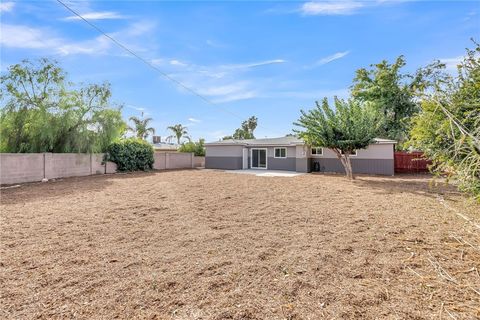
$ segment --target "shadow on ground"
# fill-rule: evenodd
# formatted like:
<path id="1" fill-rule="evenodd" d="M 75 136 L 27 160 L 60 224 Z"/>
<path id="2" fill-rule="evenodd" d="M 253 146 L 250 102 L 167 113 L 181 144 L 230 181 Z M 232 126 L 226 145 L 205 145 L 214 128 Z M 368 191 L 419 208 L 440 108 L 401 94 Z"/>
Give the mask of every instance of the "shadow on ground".
<path id="1" fill-rule="evenodd" d="M 458 191 L 455 186 L 448 184 L 442 179 L 437 179 L 429 175 L 425 175 L 400 175 L 392 177 L 376 177 L 360 176 L 354 181 L 355 185 L 364 188 L 377 190 L 381 193 L 385 194 L 404 193 L 408 193 L 418 195 L 423 195 L 429 197 L 435 197 L 439 195 L 446 196 L 457 196 L 462 194 Z"/>
<path id="2" fill-rule="evenodd" d="M 154 175 L 160 171 L 151 171 L 149 172 L 117 173 L 115 174 L 99 175 L 53 179 L 47 182 L 37 182 L 21 184 L 17 186 L 6 188 L 0 190 L 2 204 L 6 204 L 27 203 L 39 200 L 44 200 L 57 197 L 63 197 L 72 194 L 80 194 L 94 191 L 99 192 L 107 188 L 117 180 L 140 178 Z"/>

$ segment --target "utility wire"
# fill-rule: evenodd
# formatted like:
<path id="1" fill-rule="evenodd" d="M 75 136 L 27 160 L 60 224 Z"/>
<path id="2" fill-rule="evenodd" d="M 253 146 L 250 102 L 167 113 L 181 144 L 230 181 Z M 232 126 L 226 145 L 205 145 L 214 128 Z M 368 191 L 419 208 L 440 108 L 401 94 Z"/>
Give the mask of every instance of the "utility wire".
<path id="1" fill-rule="evenodd" d="M 98 32 L 110 40 L 114 43 L 119 47 L 138 59 L 142 62 L 162 75 L 162 76 L 196 96 L 208 104 L 212 105 L 218 109 L 231 115 L 244 121 L 244 118 L 229 110 L 221 107 L 216 103 L 197 92 L 193 89 L 184 84 L 178 80 L 172 77 L 160 69 L 150 62 L 139 55 L 105 32 L 97 26 L 85 18 L 61 0 L 55 0 L 69 11 L 78 17 Z M 265 129 L 271 131 L 273 131 L 263 126 L 257 125 L 257 126 Z"/>

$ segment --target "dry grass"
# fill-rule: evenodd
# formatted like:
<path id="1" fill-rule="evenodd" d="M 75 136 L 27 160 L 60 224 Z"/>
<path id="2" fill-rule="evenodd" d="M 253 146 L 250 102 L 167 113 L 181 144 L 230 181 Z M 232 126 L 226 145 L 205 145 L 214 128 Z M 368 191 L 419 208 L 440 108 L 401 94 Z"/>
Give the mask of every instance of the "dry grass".
<path id="1" fill-rule="evenodd" d="M 430 187 L 427 177 L 361 177 L 352 184 L 340 176 L 308 175 L 291 178 L 250 176 L 203 170 L 191 170 L 79 178 L 2 190 L 1 207 L 0 295 L 0 318 L 115 318 L 201 319 L 478 319 L 480 315 L 480 230 L 454 213 L 456 209 L 478 220 L 480 209 L 451 190 Z"/>

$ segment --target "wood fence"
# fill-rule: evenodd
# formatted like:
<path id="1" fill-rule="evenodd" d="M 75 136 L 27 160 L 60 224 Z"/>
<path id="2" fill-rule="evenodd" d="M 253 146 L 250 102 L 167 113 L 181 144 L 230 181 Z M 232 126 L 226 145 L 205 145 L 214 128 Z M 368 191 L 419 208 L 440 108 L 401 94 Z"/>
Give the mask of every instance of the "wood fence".
<path id="1" fill-rule="evenodd" d="M 431 160 L 424 158 L 423 152 L 404 152 L 394 152 L 394 161 L 395 173 L 417 173 L 428 172 L 428 166 L 432 164 Z"/>

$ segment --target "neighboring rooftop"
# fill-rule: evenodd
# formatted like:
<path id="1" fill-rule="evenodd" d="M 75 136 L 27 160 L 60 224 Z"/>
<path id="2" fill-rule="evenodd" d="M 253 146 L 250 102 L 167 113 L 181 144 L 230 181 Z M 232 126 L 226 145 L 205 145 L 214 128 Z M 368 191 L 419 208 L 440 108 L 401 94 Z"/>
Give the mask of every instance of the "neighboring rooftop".
<path id="1" fill-rule="evenodd" d="M 177 150 L 179 146 L 175 144 L 167 143 L 153 143 L 152 145 L 155 150 L 160 151 L 175 151 Z"/>
<path id="2" fill-rule="evenodd" d="M 253 139 L 237 140 L 231 139 L 214 142 L 206 143 L 206 145 L 241 145 L 248 146 L 250 145 L 259 146 L 294 145 L 301 145 L 305 142 L 300 138 L 293 136 L 284 136 L 286 137 L 271 138 L 257 139 Z M 379 144 L 396 144 L 397 142 L 393 140 L 379 138 L 375 138 L 374 141 Z"/>
<path id="3" fill-rule="evenodd" d="M 378 138 L 374 138 L 374 141 L 379 144 L 396 144 L 397 142 L 398 141 L 388 139 Z"/>

